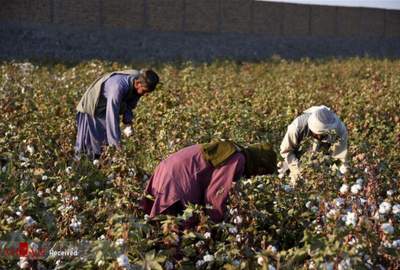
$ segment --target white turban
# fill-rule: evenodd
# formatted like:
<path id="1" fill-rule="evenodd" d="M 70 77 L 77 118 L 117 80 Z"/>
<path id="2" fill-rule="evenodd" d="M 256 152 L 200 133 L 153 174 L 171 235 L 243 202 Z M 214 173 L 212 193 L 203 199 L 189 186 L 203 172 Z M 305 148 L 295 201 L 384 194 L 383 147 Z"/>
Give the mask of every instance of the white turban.
<path id="1" fill-rule="evenodd" d="M 311 113 L 310 117 L 308 119 L 308 126 L 311 131 L 315 134 L 325 134 L 332 130 L 336 129 L 339 123 L 338 119 L 334 112 L 332 112 L 328 107 L 321 105 L 323 106 L 314 106 L 303 112 L 307 113 Z"/>

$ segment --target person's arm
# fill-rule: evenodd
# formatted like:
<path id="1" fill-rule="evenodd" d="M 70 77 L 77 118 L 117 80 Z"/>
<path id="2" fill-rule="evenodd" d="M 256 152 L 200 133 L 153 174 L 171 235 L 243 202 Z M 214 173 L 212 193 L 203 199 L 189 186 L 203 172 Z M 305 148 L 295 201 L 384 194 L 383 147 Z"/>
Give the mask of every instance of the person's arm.
<path id="1" fill-rule="evenodd" d="M 348 145 L 347 140 L 348 142 L 348 135 L 347 130 L 343 122 L 341 120 L 339 126 L 338 130 L 339 141 L 338 141 L 332 145 L 332 156 L 333 158 L 341 161 L 341 172 L 343 173 L 347 171 L 348 165 L 348 150 L 347 152 Z"/>
<path id="2" fill-rule="evenodd" d="M 123 92 L 121 88 L 121 85 L 117 84 L 111 84 L 107 85 L 106 94 L 107 101 L 106 114 L 106 127 L 107 141 L 109 145 L 113 145 L 119 148 L 120 146 L 121 136 L 119 122 L 119 113 L 121 101 L 123 96 Z"/>
<path id="3" fill-rule="evenodd" d="M 135 99 L 126 102 L 127 107 L 123 115 L 123 120 L 122 120 L 125 125 L 131 125 L 134 117 L 133 112 L 133 110 L 136 106 L 138 102 L 138 99 L 135 98 Z"/>
<path id="4" fill-rule="evenodd" d="M 293 172 L 299 173 L 299 161 L 294 152 L 298 149 L 300 142 L 298 138 L 298 133 L 297 129 L 298 125 L 298 121 L 296 118 L 288 127 L 287 131 L 282 141 L 280 148 L 280 153 L 281 155 L 287 163 L 291 173 L 295 173 Z"/>
<path id="5" fill-rule="evenodd" d="M 222 220 L 224 216 L 225 207 L 227 198 L 232 185 L 233 180 L 237 180 L 242 176 L 244 172 L 245 158 L 243 154 L 235 154 L 222 166 L 214 169 L 209 186 L 207 187 L 205 197 L 205 203 L 210 204 L 213 208 L 208 211 L 209 216 L 213 221 L 218 222 Z"/>

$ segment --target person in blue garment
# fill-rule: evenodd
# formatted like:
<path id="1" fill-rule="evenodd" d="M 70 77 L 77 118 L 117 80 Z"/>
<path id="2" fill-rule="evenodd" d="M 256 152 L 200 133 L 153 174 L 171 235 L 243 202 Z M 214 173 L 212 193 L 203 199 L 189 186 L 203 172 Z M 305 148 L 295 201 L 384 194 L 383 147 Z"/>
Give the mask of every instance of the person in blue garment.
<path id="1" fill-rule="evenodd" d="M 143 69 L 141 70 L 128 70 L 111 72 L 102 76 L 91 84 L 82 97 L 77 107 L 78 112 L 76 117 L 77 123 L 77 135 L 75 147 L 76 156 L 79 158 L 81 153 L 87 154 L 90 158 L 95 159 L 100 157 L 102 149 L 105 145 L 112 145 L 119 149 L 121 148 L 120 114 L 122 116 L 122 120 L 125 125 L 132 125 L 133 116 L 133 110 L 142 96 L 146 95 L 154 90 L 159 81 L 157 73 L 150 69 Z M 130 133 L 128 126 L 127 135 Z"/>

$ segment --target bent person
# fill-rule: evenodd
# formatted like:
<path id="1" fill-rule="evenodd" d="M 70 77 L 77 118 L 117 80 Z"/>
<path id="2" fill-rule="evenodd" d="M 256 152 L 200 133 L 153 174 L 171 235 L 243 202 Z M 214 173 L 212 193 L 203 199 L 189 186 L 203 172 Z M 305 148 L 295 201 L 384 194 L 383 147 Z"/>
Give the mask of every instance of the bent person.
<path id="1" fill-rule="evenodd" d="M 204 205 L 211 205 L 212 209 L 208 210 L 208 214 L 213 221 L 217 222 L 223 219 L 226 201 L 234 181 L 236 181 L 243 176 L 247 177 L 257 175 L 270 174 L 275 172 L 277 159 L 276 154 L 272 149 L 271 145 L 267 144 L 254 144 L 247 147 L 243 147 L 235 143 L 228 141 L 219 141 L 205 144 L 198 144 L 187 147 L 171 155 L 160 163 L 156 168 L 153 175 L 150 179 L 145 190 L 146 197 L 141 201 L 141 205 L 147 214 L 152 218 L 159 214 L 177 214 L 182 212 L 188 203 Z"/>
<path id="2" fill-rule="evenodd" d="M 118 71 L 106 74 L 94 81 L 86 91 L 80 101 L 77 107 L 77 136 L 75 148 L 76 154 L 84 153 L 93 158 L 99 158 L 102 146 L 107 145 L 112 145 L 118 148 L 121 148 L 120 115 L 122 115 L 122 120 L 125 125 L 131 125 L 133 118 L 133 110 L 136 106 L 140 98 L 154 90 L 159 81 L 158 75 L 152 69 L 144 69 L 140 70 L 130 70 Z"/>
<path id="3" fill-rule="evenodd" d="M 296 185 L 296 182 L 301 178 L 300 165 L 299 160 L 303 151 L 300 150 L 301 144 L 305 138 L 310 137 L 314 140 L 313 151 L 326 150 L 330 150 L 333 158 L 341 161 L 340 172 L 345 173 L 348 167 L 347 146 L 347 130 L 344 124 L 330 108 L 323 106 L 314 106 L 308 109 L 301 115 L 296 118 L 288 127 L 285 135 L 280 147 L 280 153 L 285 161 L 279 172 L 284 173 L 288 168 L 290 172 L 291 185 Z"/>

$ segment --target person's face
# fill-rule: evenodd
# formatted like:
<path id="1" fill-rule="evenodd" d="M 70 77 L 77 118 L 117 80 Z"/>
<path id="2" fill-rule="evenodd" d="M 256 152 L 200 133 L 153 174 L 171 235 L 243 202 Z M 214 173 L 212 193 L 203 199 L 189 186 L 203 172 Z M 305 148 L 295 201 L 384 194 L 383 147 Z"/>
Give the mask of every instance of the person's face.
<path id="1" fill-rule="evenodd" d="M 328 137 L 328 135 L 326 134 L 316 134 L 312 132 L 311 133 L 312 137 L 320 141 L 326 140 Z"/>
<path id="2" fill-rule="evenodd" d="M 146 95 L 150 92 L 147 87 L 146 87 L 138 80 L 134 80 L 134 87 L 138 95 L 142 96 Z"/>
<path id="3" fill-rule="evenodd" d="M 266 169 L 262 167 L 257 167 L 256 169 L 255 167 L 251 173 L 252 174 L 247 176 L 251 177 L 256 176 L 263 175 L 267 174 Z"/>

